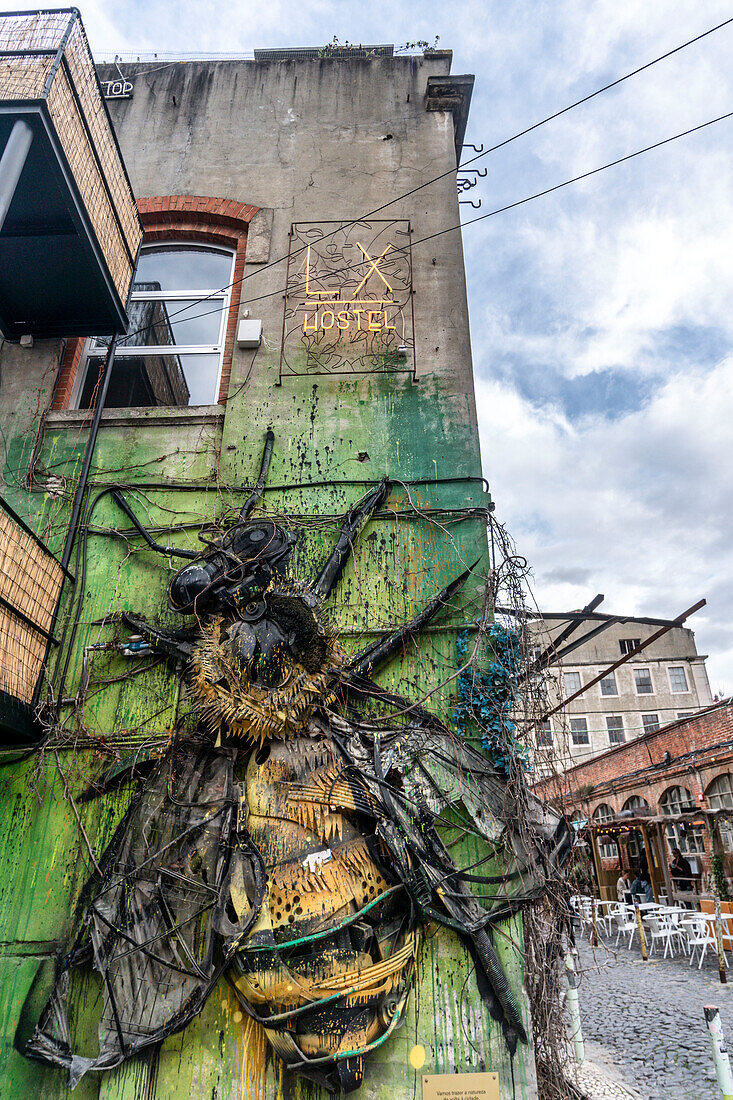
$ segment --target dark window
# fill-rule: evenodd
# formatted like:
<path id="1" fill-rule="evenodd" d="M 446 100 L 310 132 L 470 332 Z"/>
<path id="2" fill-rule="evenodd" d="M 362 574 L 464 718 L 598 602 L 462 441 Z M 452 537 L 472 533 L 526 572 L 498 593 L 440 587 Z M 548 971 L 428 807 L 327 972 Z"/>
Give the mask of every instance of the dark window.
<path id="1" fill-rule="evenodd" d="M 637 694 L 653 694 L 653 687 L 650 670 L 647 668 L 634 669 L 634 675 Z"/>
<path id="2" fill-rule="evenodd" d="M 551 747 L 553 743 L 552 733 L 550 721 L 549 719 L 544 719 L 537 728 L 537 747 Z"/>
<path id="3" fill-rule="evenodd" d="M 606 716 L 606 723 L 610 744 L 619 744 L 625 742 L 625 737 L 623 725 L 623 720 L 622 716 Z"/>
<path id="4" fill-rule="evenodd" d="M 588 725 L 585 717 L 579 718 L 571 718 L 569 722 L 572 739 L 574 745 L 589 745 Z"/>
<path id="5" fill-rule="evenodd" d="M 651 732 L 660 729 L 660 723 L 658 714 L 649 712 L 641 714 L 644 733 L 645 732 Z"/>
<path id="6" fill-rule="evenodd" d="M 600 682 L 600 688 L 602 696 L 617 696 L 618 692 L 615 673 L 611 672 L 604 677 Z"/>
<path id="7" fill-rule="evenodd" d="M 625 655 L 633 651 L 640 643 L 640 639 L 621 639 L 619 642 L 621 654 Z"/>

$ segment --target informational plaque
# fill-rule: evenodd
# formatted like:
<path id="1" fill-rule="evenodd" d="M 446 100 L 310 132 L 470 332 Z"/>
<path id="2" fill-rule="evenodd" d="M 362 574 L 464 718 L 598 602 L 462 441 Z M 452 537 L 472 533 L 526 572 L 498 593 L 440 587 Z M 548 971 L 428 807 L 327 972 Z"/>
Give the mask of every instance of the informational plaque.
<path id="1" fill-rule="evenodd" d="M 499 1073 L 455 1073 L 457 1074 L 423 1075 L 423 1100 L 500 1100 Z"/>

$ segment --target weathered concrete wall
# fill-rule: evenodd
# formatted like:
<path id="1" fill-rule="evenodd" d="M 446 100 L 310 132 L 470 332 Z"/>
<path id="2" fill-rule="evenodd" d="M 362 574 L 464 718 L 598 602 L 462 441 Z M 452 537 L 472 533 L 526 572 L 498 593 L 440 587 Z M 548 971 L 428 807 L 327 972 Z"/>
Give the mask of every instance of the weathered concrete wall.
<path id="1" fill-rule="evenodd" d="M 424 109 L 427 76 L 447 74 L 450 59 L 439 54 L 431 59 L 200 63 L 128 67 L 136 87 L 132 99 L 109 104 L 137 196 L 174 194 L 217 196 L 262 207 L 252 227 L 241 307 L 263 320 L 265 341 L 258 353 L 235 350 L 228 399 L 224 408 L 111 410 L 104 415 L 92 471 L 88 539 L 76 567 L 83 580 L 84 599 L 65 694 L 78 694 L 85 647 L 125 635 L 112 616 L 124 608 L 148 617 L 159 615 L 173 564 L 145 549 L 107 495 L 94 499 L 108 485 L 123 482 L 142 517 L 161 531 L 161 540 L 194 547 L 200 525 L 235 515 L 255 478 L 265 430 L 272 426 L 277 438 L 264 505 L 269 515 L 287 515 L 302 533 L 296 565 L 304 577 L 333 539 L 337 516 L 385 473 L 397 482 L 385 510 L 368 528 L 345 575 L 334 614 L 347 646 L 355 648 L 374 632 L 404 620 L 477 557 L 486 565 L 485 513 L 488 497 L 481 480 L 461 242 L 456 232 L 419 245 L 418 240 L 458 223 L 452 116 Z M 0 1058 L 0 1095 L 65 1096 L 64 1075 L 29 1064 L 10 1048 L 22 1002 L 42 962 L 73 936 L 73 907 L 92 864 L 59 771 L 76 793 L 117 754 L 166 736 L 185 707 L 176 677 L 162 664 L 128 679 L 124 657 L 90 652 L 89 690 L 63 710 L 68 742 L 38 761 L 0 769 L 1 949 L 0 1021 L 8 1055 Z M 285 263 L 264 269 L 264 262 L 286 257 L 291 222 L 358 218 L 443 172 L 446 177 L 374 216 L 409 219 L 413 228 L 413 274 L 417 381 L 408 374 L 328 375 L 279 378 Z M 408 1098 L 419 1083 L 407 1057 L 414 1043 L 426 1046 L 425 1073 L 484 1068 L 501 1072 L 503 1097 L 536 1095 L 532 1051 L 521 1047 L 511 1064 L 500 1031 L 477 996 L 469 956 L 454 935 L 433 930 L 423 953 L 407 1025 L 371 1058 L 362 1096 Z M 61 544 L 89 417 L 74 411 L 37 416 L 51 404 L 47 370 L 59 357 L 55 347 L 4 351 L 1 363 L 7 493 L 22 513 L 31 515 L 56 548 Z M 90 1098 L 243 1097 L 251 1072 L 236 1023 L 237 1004 L 222 983 L 199 1019 L 149 1057 L 108 1075 L 83 1079 L 75 1096 Z M 387 671 L 381 681 L 417 698 L 456 663 L 455 630 L 476 616 L 482 585 L 473 579 L 448 615 Z M 125 796 L 86 803 L 79 813 L 92 849 L 99 854 L 125 807 Z M 521 918 L 506 924 L 496 947 L 521 997 Z M 49 475 L 61 480 L 65 497 L 50 497 L 43 491 Z M 33 489 L 23 490 L 31 447 L 36 444 Z M 306 1093 L 276 1073 L 269 1088 Z M 438 711 L 452 702 L 449 688 L 429 698 Z"/>

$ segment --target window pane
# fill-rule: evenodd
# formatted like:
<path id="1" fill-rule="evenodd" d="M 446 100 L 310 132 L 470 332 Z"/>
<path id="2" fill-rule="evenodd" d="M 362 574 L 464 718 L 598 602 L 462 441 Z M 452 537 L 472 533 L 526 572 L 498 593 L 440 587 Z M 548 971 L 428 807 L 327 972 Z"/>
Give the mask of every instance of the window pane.
<path id="1" fill-rule="evenodd" d="M 615 675 L 612 671 L 600 681 L 601 694 L 605 696 L 616 696 L 618 693 Z"/>
<path id="2" fill-rule="evenodd" d="M 623 725 L 623 720 L 622 716 L 606 716 L 606 724 L 609 736 L 609 743 L 614 744 L 623 743 L 625 739 Z"/>
<path id="3" fill-rule="evenodd" d="M 130 336 L 120 340 L 118 347 L 165 345 L 202 345 L 213 346 L 218 344 L 224 303 L 220 297 L 203 302 L 192 300 L 131 300 L 129 311 L 130 325 Z"/>
<path id="4" fill-rule="evenodd" d="M 687 787 L 675 786 L 666 790 L 660 799 L 660 806 L 664 814 L 676 814 L 682 812 L 694 811 L 696 807 L 691 792 Z"/>
<path id="5" fill-rule="evenodd" d="M 133 292 L 137 290 L 140 284 L 157 284 L 156 288 L 164 291 L 217 290 L 224 288 L 231 282 L 232 257 L 230 253 L 191 247 L 187 245 L 176 245 L 142 251 L 136 270 Z"/>
<path id="6" fill-rule="evenodd" d="M 537 747 L 547 747 L 552 745 L 552 733 L 549 719 L 544 719 L 539 725 L 537 731 Z"/>
<path id="7" fill-rule="evenodd" d="M 653 693 L 653 688 L 650 671 L 649 669 L 635 669 L 634 674 L 636 686 L 636 690 L 638 694 L 649 694 Z"/>
<path id="8" fill-rule="evenodd" d="M 733 808 L 733 787 L 730 774 L 724 773 L 716 778 L 709 787 L 706 793 L 706 797 L 712 809 Z"/>
<path id="9" fill-rule="evenodd" d="M 627 654 L 633 651 L 640 643 L 640 639 L 621 639 L 619 643 L 621 654 Z"/>
<path id="10" fill-rule="evenodd" d="M 659 716 L 655 713 L 645 713 L 641 715 L 644 732 L 651 732 L 660 728 Z"/>
<path id="11" fill-rule="evenodd" d="M 564 689 L 566 697 L 574 693 L 580 689 L 581 685 L 581 678 L 579 672 L 565 672 L 563 676 Z"/>
<path id="12" fill-rule="evenodd" d="M 670 667 L 669 670 L 670 683 L 672 692 L 688 692 L 688 687 L 684 667 Z"/>
<path id="13" fill-rule="evenodd" d="M 150 355 L 117 357 L 112 372 L 106 404 L 106 408 L 141 407 L 161 407 L 214 404 L 217 399 L 217 386 L 220 358 L 218 354 L 184 355 Z M 91 407 L 103 360 L 92 358 L 89 362 L 85 381 L 78 407 L 83 409 Z"/>
<path id="14" fill-rule="evenodd" d="M 587 722 L 587 718 L 571 718 L 569 723 L 573 742 L 576 745 L 585 745 L 589 744 L 589 740 Z"/>

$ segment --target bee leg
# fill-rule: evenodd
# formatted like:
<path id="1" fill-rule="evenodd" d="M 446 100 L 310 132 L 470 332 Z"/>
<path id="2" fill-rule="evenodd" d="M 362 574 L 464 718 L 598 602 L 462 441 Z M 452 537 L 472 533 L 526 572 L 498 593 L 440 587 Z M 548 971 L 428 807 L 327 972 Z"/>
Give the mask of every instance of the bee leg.
<path id="1" fill-rule="evenodd" d="M 327 599 L 340 579 L 341 573 L 351 553 L 353 541 L 362 525 L 369 517 L 385 500 L 389 492 L 390 482 L 385 478 L 349 509 L 343 520 L 339 537 L 312 587 L 312 592 L 323 600 Z"/>
<path id="2" fill-rule="evenodd" d="M 378 639 L 356 655 L 349 667 L 352 672 L 368 675 L 377 667 L 382 664 L 403 647 L 405 643 L 422 630 L 462 587 L 478 562 L 474 562 L 472 566 L 461 574 L 432 599 L 415 618 L 391 634 Z"/>

